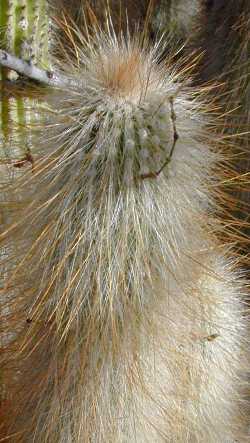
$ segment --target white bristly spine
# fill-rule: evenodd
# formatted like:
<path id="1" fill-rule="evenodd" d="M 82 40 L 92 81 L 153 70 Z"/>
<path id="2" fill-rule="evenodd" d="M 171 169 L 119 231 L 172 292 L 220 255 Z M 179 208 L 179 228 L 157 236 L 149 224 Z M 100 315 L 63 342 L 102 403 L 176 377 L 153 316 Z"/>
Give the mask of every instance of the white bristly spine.
<path id="1" fill-rule="evenodd" d="M 216 174 L 222 155 L 215 148 L 217 139 L 206 129 L 208 109 L 196 92 L 185 86 L 181 77 L 159 62 L 159 48 L 150 49 L 128 38 L 101 34 L 89 43 L 82 38 L 77 60 L 59 75 L 70 80 L 67 87 L 58 85 L 47 99 L 53 112 L 47 115 L 46 125 L 36 146 L 34 171 L 23 174 L 9 192 L 14 202 L 22 202 L 6 218 L 9 223 L 1 237 L 4 249 L 7 244 L 11 255 L 5 264 L 4 287 L 8 300 L 7 318 L 2 321 L 15 341 L 8 344 L 6 366 L 6 384 L 12 396 L 11 413 L 6 412 L 9 433 L 15 442 L 57 443 L 112 442 L 232 443 L 237 439 L 244 441 L 241 412 L 241 371 L 243 367 L 245 326 L 242 311 L 242 285 L 236 266 L 214 235 L 216 228 L 214 195 L 220 179 Z"/>

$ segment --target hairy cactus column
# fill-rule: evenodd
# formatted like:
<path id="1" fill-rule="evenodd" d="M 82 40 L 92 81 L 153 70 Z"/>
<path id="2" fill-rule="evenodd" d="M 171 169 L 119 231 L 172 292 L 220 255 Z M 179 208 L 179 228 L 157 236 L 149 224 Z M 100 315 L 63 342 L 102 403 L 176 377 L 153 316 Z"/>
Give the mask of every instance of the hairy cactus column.
<path id="1" fill-rule="evenodd" d="M 207 107 L 198 102 L 197 92 L 189 91 L 182 83 L 181 76 L 161 62 L 158 48 L 149 49 L 130 39 L 101 33 L 89 42 L 79 35 L 80 47 L 76 47 L 76 62 L 65 66 L 62 78 L 68 78 L 68 83 L 51 90 L 44 129 L 36 145 L 36 161 L 33 173 L 28 172 L 7 189 L 9 210 L 1 240 L 3 250 L 9 253 L 0 257 L 5 271 L 3 280 L 6 308 L 2 316 L 2 334 L 10 338 L 3 352 L 5 382 L 10 398 L 4 421 L 13 442 L 104 442 L 140 441 L 211 442 L 232 442 L 243 435 L 241 426 L 239 381 L 242 367 L 244 321 L 241 312 L 241 284 L 225 252 L 212 233 L 218 226 L 214 219 L 212 190 L 216 189 L 216 163 L 223 159 L 214 149 L 215 140 L 205 127 Z"/>

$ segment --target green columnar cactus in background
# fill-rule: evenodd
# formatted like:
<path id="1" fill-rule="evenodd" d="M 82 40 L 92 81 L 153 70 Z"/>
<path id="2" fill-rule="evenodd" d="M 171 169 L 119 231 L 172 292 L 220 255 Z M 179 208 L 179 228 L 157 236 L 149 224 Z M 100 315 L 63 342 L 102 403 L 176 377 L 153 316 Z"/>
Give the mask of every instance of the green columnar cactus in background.
<path id="1" fill-rule="evenodd" d="M 48 67 L 48 29 L 47 0 L 1 0 L 0 19 L 0 49 L 4 49 L 17 56 L 23 59 L 39 65 L 45 68 Z M 24 158 L 29 157 L 29 142 L 25 135 L 25 126 L 31 119 L 30 107 L 35 105 L 32 99 L 25 97 L 28 93 L 15 94 L 15 87 L 8 82 L 8 80 L 14 81 L 19 77 L 16 73 L 0 66 L 0 93 L 1 97 L 0 104 L 0 160 L 10 162 L 17 160 L 17 166 L 21 166 Z"/>
<path id="2" fill-rule="evenodd" d="M 40 65 L 45 68 L 48 66 L 48 17 L 46 12 L 47 6 L 47 0 L 0 0 L 0 48 L 8 51 L 13 54 L 26 60 Z M 31 146 L 31 140 L 25 129 L 28 124 L 34 121 L 34 113 L 30 110 L 35 108 L 35 101 L 32 97 L 27 88 L 19 89 L 18 74 L 6 68 L 0 67 L 0 164 L 7 163 L 11 165 L 11 177 L 21 166 L 32 163 Z M 1 371 L 0 373 L 0 398 L 6 400 L 7 393 L 2 382 Z M 4 179 L 1 175 L 1 180 L 5 181 L 9 175 L 7 173 Z M 1 211 L 1 223 L 3 213 Z M 4 343 L 0 343 L 0 348 L 3 344 Z"/>
<path id="3" fill-rule="evenodd" d="M 47 0 L 3 0 L 1 3 L 0 18 L 0 47 L 5 49 L 14 54 L 26 60 L 30 60 L 34 63 L 38 63 L 44 67 L 48 64 L 48 28 L 47 5 Z"/>

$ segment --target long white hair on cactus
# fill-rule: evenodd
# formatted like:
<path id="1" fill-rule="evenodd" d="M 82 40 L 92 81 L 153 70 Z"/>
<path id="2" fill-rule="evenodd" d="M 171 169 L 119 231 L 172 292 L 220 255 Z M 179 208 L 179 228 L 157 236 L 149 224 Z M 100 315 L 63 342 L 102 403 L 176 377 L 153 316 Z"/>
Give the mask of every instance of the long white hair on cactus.
<path id="1" fill-rule="evenodd" d="M 14 442 L 151 442 L 223 442 L 244 441 L 241 387 L 244 352 L 245 323 L 242 300 L 243 286 L 225 247 L 220 244 L 214 232 L 221 227 L 215 219 L 216 203 L 215 196 L 221 177 L 217 172 L 224 163 L 223 151 L 207 122 L 209 108 L 202 98 L 202 91 L 193 91 L 183 80 L 183 73 L 161 60 L 160 43 L 151 48 L 128 36 L 117 36 L 111 30 L 107 34 L 99 32 L 87 42 L 78 32 L 77 58 L 70 60 L 59 77 L 68 79 L 67 86 L 58 84 L 47 97 L 51 111 L 47 116 L 39 138 L 34 138 L 34 168 L 17 178 L 13 185 L 4 190 L 8 196 L 8 205 L 3 205 L 4 231 L 1 235 L 2 252 L 4 308 L 1 313 L 3 353 L 3 377 L 7 398 L 4 412 L 4 433 Z"/>

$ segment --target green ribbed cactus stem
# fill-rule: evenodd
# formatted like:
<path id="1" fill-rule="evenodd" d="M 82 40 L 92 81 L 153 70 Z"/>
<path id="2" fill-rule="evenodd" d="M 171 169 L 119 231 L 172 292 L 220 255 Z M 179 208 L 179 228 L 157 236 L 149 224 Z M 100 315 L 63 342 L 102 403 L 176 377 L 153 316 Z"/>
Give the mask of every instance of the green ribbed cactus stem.
<path id="1" fill-rule="evenodd" d="M 0 47 L 5 49 L 17 56 L 21 58 L 27 59 L 42 66 L 48 66 L 48 27 L 47 4 L 47 0 L 3 0 L 0 13 L 0 22 L 1 32 Z"/>
<path id="2" fill-rule="evenodd" d="M 25 127 L 30 123 L 34 123 L 34 112 L 35 102 L 27 87 L 21 91 L 15 81 L 18 79 L 18 74 L 12 70 L 0 66 L 0 165 L 8 163 L 10 166 L 10 174 L 5 174 L 1 170 L 1 180 L 5 182 L 8 178 L 13 176 L 23 166 L 31 167 L 32 157 L 30 153 L 31 147 L 31 141 Z M 48 31 L 47 0 L 0 0 L 0 48 L 8 51 L 12 54 L 36 64 L 44 68 L 48 68 Z M 6 390 L 2 380 L 2 371 L 0 371 L 0 397 L 1 401 L 6 401 Z M 3 213 L 1 212 L 0 216 L 2 221 Z M 4 344 L 1 342 L 0 347 Z"/>
<path id="3" fill-rule="evenodd" d="M 48 34 L 48 25 L 47 4 L 47 0 L 2 0 L 0 14 L 0 48 L 6 50 L 12 54 L 23 59 L 31 62 L 44 68 L 48 68 L 48 43 L 49 39 Z M 0 107 L 0 138 L 1 144 L 0 161 L 13 163 L 17 161 L 19 162 L 26 158 L 29 150 L 28 141 L 25 135 L 25 127 L 28 121 L 32 120 L 30 114 L 30 108 L 34 106 L 33 100 L 25 98 L 25 94 L 21 94 L 15 95 L 12 90 L 12 86 L 8 85 L 8 91 L 6 80 L 15 80 L 19 77 L 17 73 L 1 66 L 0 71 L 1 104 Z"/>

